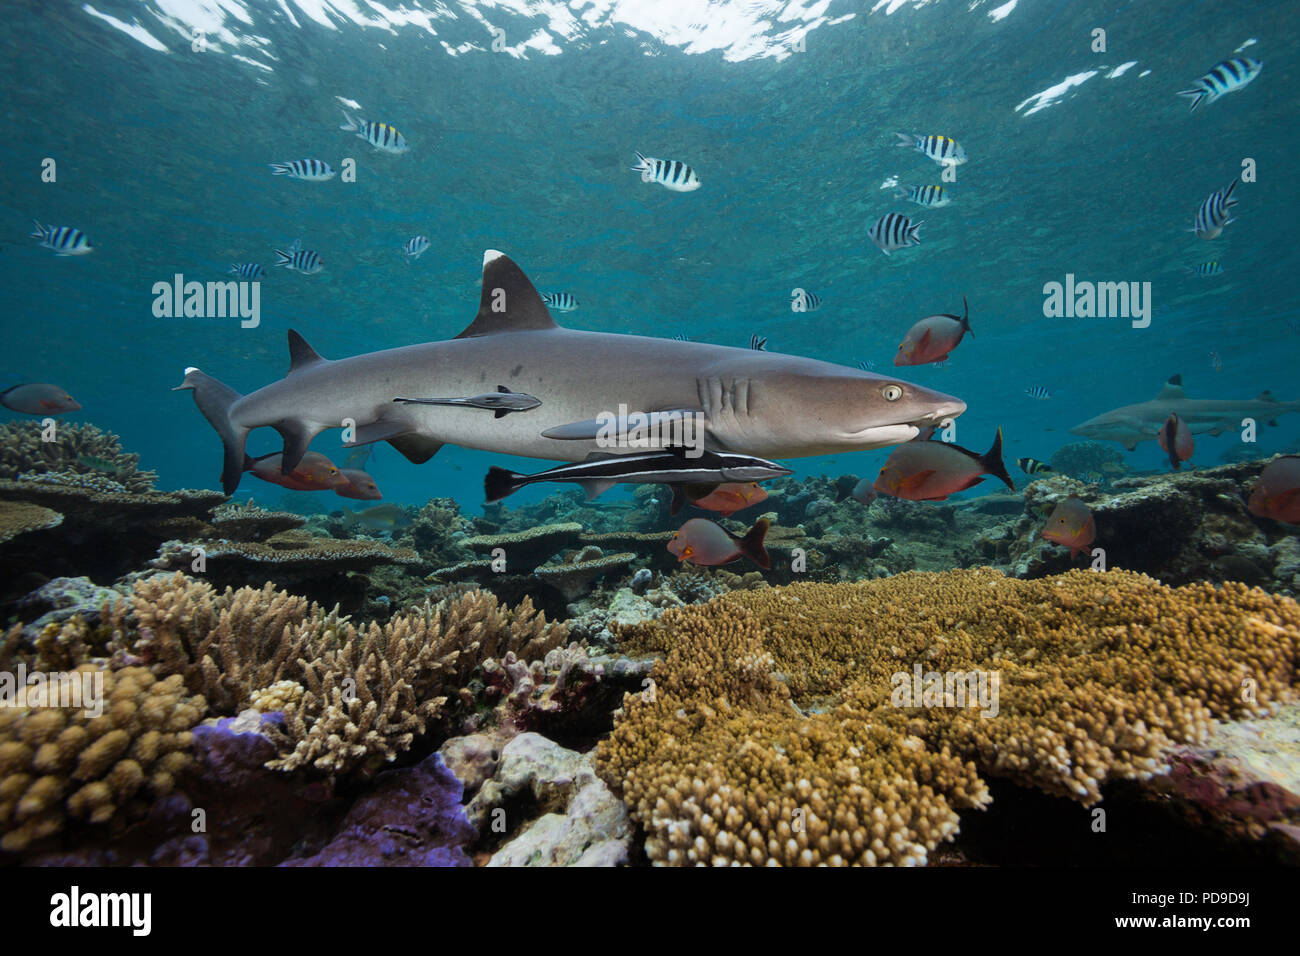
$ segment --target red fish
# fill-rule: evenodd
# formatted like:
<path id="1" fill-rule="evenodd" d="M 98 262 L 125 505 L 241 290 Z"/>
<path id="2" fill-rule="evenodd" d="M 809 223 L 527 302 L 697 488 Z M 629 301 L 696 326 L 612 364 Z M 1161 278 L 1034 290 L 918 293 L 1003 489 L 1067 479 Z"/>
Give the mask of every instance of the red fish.
<path id="1" fill-rule="evenodd" d="M 1096 536 L 1095 522 L 1092 510 L 1074 495 L 1059 502 L 1049 517 L 1042 533 L 1042 537 L 1057 544 L 1069 547 L 1072 559 L 1080 553 L 1085 552 L 1094 541 Z"/>
<path id="2" fill-rule="evenodd" d="M 276 453 L 249 460 L 246 470 L 251 471 L 256 477 L 292 490 L 314 491 L 323 490 L 335 490 L 348 485 L 349 481 L 327 457 L 317 452 L 308 451 L 290 475 L 281 475 L 281 453 Z"/>
<path id="3" fill-rule="evenodd" d="M 55 415 L 83 408 L 63 389 L 53 384 L 19 384 L 0 392 L 0 404 L 16 412 L 34 415 Z"/>
<path id="4" fill-rule="evenodd" d="M 373 478 L 363 470 L 344 468 L 338 471 L 347 481 L 347 485 L 335 487 L 336 494 L 343 497 L 362 500 L 378 500 L 383 497 Z"/>
<path id="5" fill-rule="evenodd" d="M 768 519 L 759 519 L 744 536 L 739 537 L 711 521 L 701 518 L 695 518 L 687 521 L 667 543 L 667 549 L 681 561 L 703 566 L 716 566 L 726 564 L 744 555 L 764 569 L 770 568 L 770 559 L 762 543 L 769 527 Z"/>
<path id="6" fill-rule="evenodd" d="M 673 487 L 674 497 L 669 513 L 675 515 L 687 501 L 697 507 L 716 512 L 724 516 L 729 516 L 735 512 L 766 500 L 768 496 L 766 490 L 755 482 L 729 482 L 718 485 L 694 484 Z"/>
<path id="7" fill-rule="evenodd" d="M 1248 502 L 1248 511 L 1258 516 L 1300 525 L 1300 456 L 1286 456 L 1274 460 L 1265 467 L 1255 485 Z"/>
<path id="8" fill-rule="evenodd" d="M 939 314 L 926 317 L 913 325 L 900 345 L 894 362 L 895 366 L 916 365 L 944 361 L 967 333 L 972 334 L 969 324 L 968 307 L 963 295 L 964 314 L 960 317 L 950 314 Z"/>
<path id="9" fill-rule="evenodd" d="M 1194 449 L 1193 437 L 1191 432 L 1175 413 L 1171 413 L 1170 417 L 1161 428 L 1157 436 L 1160 447 L 1167 453 L 1173 469 L 1180 470 L 1182 461 L 1190 459 Z"/>
<path id="10" fill-rule="evenodd" d="M 899 446 L 891 453 L 872 486 L 877 492 L 911 500 L 943 500 L 953 493 L 966 489 L 981 481 L 984 475 L 992 475 L 1000 479 L 1014 492 L 1015 487 L 1001 459 L 1002 447 L 1002 433 L 999 427 L 992 447 L 986 454 L 980 455 L 956 445 L 937 441 L 912 441 Z"/>

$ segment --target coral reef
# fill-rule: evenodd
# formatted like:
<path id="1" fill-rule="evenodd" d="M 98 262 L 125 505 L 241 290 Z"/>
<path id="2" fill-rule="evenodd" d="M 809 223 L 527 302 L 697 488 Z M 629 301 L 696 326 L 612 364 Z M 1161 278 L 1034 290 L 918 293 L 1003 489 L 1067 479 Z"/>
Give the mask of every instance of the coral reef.
<path id="1" fill-rule="evenodd" d="M 180 676 L 158 681 L 148 669 L 134 666 L 113 672 L 85 665 L 68 676 L 73 681 L 102 681 L 102 716 L 95 715 L 88 700 L 75 701 L 80 706 L 58 706 L 73 700 L 65 686 L 52 681 L 19 689 L 15 704 L 0 709 L 0 850 L 18 851 L 43 838 L 54 835 L 74 821 L 93 824 L 122 823 L 147 809 L 148 799 L 170 793 L 178 776 L 189 764 L 190 729 L 202 718 L 206 704 L 201 696 L 187 696 Z"/>
<path id="2" fill-rule="evenodd" d="M 1093 482 L 1109 482 L 1128 473 L 1121 451 L 1112 444 L 1089 441 L 1068 443 L 1057 449 L 1051 456 L 1048 463 L 1056 472 L 1075 479 Z"/>
<path id="3" fill-rule="evenodd" d="M 91 425 L 60 422 L 53 427 L 52 441 L 43 441 L 46 430 L 39 421 L 18 421 L 0 424 L 0 479 L 16 479 L 22 475 L 31 476 L 50 473 L 104 477 L 111 480 L 124 492 L 139 493 L 152 491 L 157 477 L 155 472 L 138 470 L 139 455 L 123 451 L 118 436 Z"/>
<path id="4" fill-rule="evenodd" d="M 1134 572 L 1076 572 L 1036 581 L 1020 581 L 984 570 L 909 574 L 857 584 L 811 584 L 733 592 L 706 605 L 666 611 L 658 620 L 626 629 L 629 646 L 667 652 L 647 691 L 626 698 L 613 733 L 597 750 L 597 769 L 647 832 L 647 854 L 657 863 L 734 862 L 765 864 L 920 863 L 958 828 L 958 809 L 983 806 L 989 798 L 982 773 L 1087 803 L 1096 802 L 1109 779 L 1145 779 L 1164 771 L 1168 747 L 1203 742 L 1214 720 L 1260 715 L 1295 693 L 1300 655 L 1300 605 L 1235 584 L 1169 588 Z M 974 684 L 954 698 L 951 676 L 982 680 L 996 695 L 979 701 Z M 909 698 L 924 671 L 927 690 L 919 702 Z"/>
<path id="5" fill-rule="evenodd" d="M 637 558 L 632 552 L 622 552 L 614 554 L 602 554 L 601 549 L 592 545 L 587 545 L 579 550 L 568 553 L 560 563 L 539 566 L 533 572 L 542 582 L 558 590 L 567 602 L 572 602 L 590 592 L 596 581 L 609 575 L 625 572 L 630 564 Z"/>

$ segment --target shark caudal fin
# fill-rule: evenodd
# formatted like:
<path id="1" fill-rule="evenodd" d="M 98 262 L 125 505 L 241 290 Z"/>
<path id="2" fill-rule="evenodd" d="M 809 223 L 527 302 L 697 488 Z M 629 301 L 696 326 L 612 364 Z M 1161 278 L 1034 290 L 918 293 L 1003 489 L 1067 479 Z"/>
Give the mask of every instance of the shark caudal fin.
<path id="1" fill-rule="evenodd" d="M 740 537 L 732 536 L 741 554 L 753 561 L 764 569 L 769 569 L 771 565 L 770 558 L 763 544 L 765 536 L 769 528 L 769 521 L 765 518 L 760 518 L 744 536 Z"/>
<path id="2" fill-rule="evenodd" d="M 223 467 L 221 479 L 224 493 L 232 494 L 238 486 L 246 463 L 245 446 L 249 429 L 236 427 L 230 421 L 229 410 L 242 396 L 238 392 L 194 367 L 190 367 L 185 370 L 183 382 L 173 390 L 192 390 L 197 407 L 221 438 L 224 452 Z"/>
<path id="3" fill-rule="evenodd" d="M 1003 443 L 1002 430 L 998 427 L 993 445 L 987 453 L 980 459 L 985 471 L 1003 481 L 1011 491 L 1016 491 L 1015 486 L 1002 460 L 1002 447 Z"/>
<path id="4" fill-rule="evenodd" d="M 509 496 L 525 485 L 525 475 L 495 466 L 491 466 L 484 480 L 485 503 L 495 502 Z"/>

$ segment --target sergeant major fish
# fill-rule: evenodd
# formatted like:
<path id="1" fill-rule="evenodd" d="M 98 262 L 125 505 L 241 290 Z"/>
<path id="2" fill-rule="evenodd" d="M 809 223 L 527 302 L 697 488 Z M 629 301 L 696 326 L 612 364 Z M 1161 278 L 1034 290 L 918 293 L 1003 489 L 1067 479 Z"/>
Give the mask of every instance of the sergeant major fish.
<path id="1" fill-rule="evenodd" d="M 953 139 L 940 135 L 923 135 L 896 133 L 899 141 L 896 145 L 905 148 L 913 148 L 942 165 L 959 165 L 965 163 L 968 157 L 963 147 Z"/>
<path id="2" fill-rule="evenodd" d="M 263 268 L 258 263 L 233 263 L 228 271 L 229 274 L 235 274 L 240 278 L 246 280 L 255 280 L 263 278 L 265 274 Z"/>
<path id="3" fill-rule="evenodd" d="M 1177 95 L 1193 98 L 1190 111 L 1194 111 L 1203 100 L 1208 104 L 1231 92 L 1239 91 L 1255 79 L 1262 69 L 1262 63 L 1249 57 L 1232 57 L 1218 64 L 1206 74 L 1197 80 L 1190 89 L 1178 91 Z"/>
<path id="4" fill-rule="evenodd" d="M 542 300 L 552 311 L 567 312 L 575 310 L 579 307 L 579 303 L 575 296 L 567 292 L 555 292 L 551 293 L 541 293 Z"/>
<path id="5" fill-rule="evenodd" d="M 409 150 L 407 142 L 401 133 L 390 125 L 358 118 L 354 118 L 344 110 L 345 122 L 339 129 L 346 131 L 355 131 L 358 138 L 362 138 L 378 150 L 395 155 L 399 155 Z"/>
<path id="6" fill-rule="evenodd" d="M 943 188 L 937 185 L 926 185 L 907 188 L 899 187 L 895 193 L 895 198 L 904 199 L 926 208 L 939 208 L 952 202 Z"/>
<path id="7" fill-rule="evenodd" d="M 93 247 L 88 238 L 81 230 L 68 226 L 55 227 L 42 225 L 40 222 L 34 221 L 35 230 L 29 237 L 41 240 L 39 246 L 53 250 L 58 257 L 85 255 L 93 251 Z"/>
<path id="8" fill-rule="evenodd" d="M 292 179 L 314 182 L 323 182 L 332 179 L 337 173 L 327 162 L 316 159 L 303 159 L 285 163 L 274 163 L 268 164 L 272 170 L 274 175 L 285 175 Z"/>
<path id="9" fill-rule="evenodd" d="M 426 237 L 422 235 L 417 235 L 408 240 L 402 247 L 402 253 L 408 262 L 416 259 L 430 248 L 430 240 Z"/>
<path id="10" fill-rule="evenodd" d="M 1235 221 L 1235 217 L 1230 218 L 1230 210 L 1239 202 L 1231 197 L 1239 180 L 1234 179 L 1228 187 L 1215 191 L 1202 202 L 1191 230 L 1200 238 L 1210 240 L 1217 238 L 1226 226 Z"/>
<path id="11" fill-rule="evenodd" d="M 695 171 L 689 166 L 679 161 L 659 159 L 645 156 L 637 152 L 638 163 L 630 169 L 640 173 L 643 181 L 658 183 L 671 191 L 688 192 L 699 188 L 701 183 Z"/>
<path id="12" fill-rule="evenodd" d="M 323 260 L 315 251 L 303 250 L 301 240 L 297 238 L 287 252 L 277 250 L 273 252 L 277 257 L 276 265 L 281 266 L 290 271 L 297 271 L 307 275 L 317 274 L 324 269 Z"/>
<path id="13" fill-rule="evenodd" d="M 868 229 L 868 235 L 877 246 L 887 255 L 899 249 L 920 244 L 919 229 L 923 221 L 912 223 L 908 217 L 897 213 L 887 213 Z"/>

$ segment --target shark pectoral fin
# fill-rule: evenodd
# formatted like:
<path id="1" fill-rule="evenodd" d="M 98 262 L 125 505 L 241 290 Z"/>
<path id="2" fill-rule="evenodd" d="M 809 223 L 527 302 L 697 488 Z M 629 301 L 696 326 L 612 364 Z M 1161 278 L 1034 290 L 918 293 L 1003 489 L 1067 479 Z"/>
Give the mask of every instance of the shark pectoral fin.
<path id="1" fill-rule="evenodd" d="M 444 443 L 420 434 L 408 433 L 388 439 L 389 444 L 414 464 L 423 464 L 433 457 L 443 447 Z"/>
<path id="2" fill-rule="evenodd" d="M 578 482 L 583 488 L 586 493 L 586 500 L 591 501 L 607 491 L 619 482 L 612 479 L 591 479 Z"/>
<path id="3" fill-rule="evenodd" d="M 494 416 L 495 419 L 499 419 L 509 414 L 509 409 L 500 408 L 495 411 Z"/>
<path id="4" fill-rule="evenodd" d="M 345 442 L 343 447 L 351 448 L 397 437 L 411 432 L 411 425 L 401 421 L 381 420 L 357 426 L 353 442 Z"/>
<path id="5" fill-rule="evenodd" d="M 558 327 L 531 282 L 523 272 L 510 258 L 495 250 L 487 250 L 484 255 L 480 307 L 475 319 L 455 338 L 463 338 L 520 331 L 553 329 Z"/>

